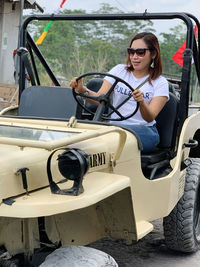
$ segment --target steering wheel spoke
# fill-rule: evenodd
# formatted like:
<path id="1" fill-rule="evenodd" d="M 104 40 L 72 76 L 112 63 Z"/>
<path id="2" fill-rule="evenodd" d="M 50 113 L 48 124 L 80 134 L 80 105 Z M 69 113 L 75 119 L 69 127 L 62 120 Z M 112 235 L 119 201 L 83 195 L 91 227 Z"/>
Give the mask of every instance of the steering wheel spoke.
<path id="1" fill-rule="evenodd" d="M 99 96 L 92 96 L 80 93 L 75 92 L 77 95 L 82 97 L 86 98 L 96 101 L 100 102 L 99 101 Z"/>
<path id="2" fill-rule="evenodd" d="M 111 104 L 109 104 L 109 106 L 111 110 L 107 115 L 107 116 L 105 117 L 110 118 L 110 116 L 114 113 L 115 113 L 122 119 L 114 119 L 117 120 L 124 120 L 125 117 Z"/>
<path id="3" fill-rule="evenodd" d="M 115 87 L 119 81 L 118 80 L 117 78 L 109 90 L 106 95 L 108 97 L 110 97 L 111 93 L 113 92 Z"/>

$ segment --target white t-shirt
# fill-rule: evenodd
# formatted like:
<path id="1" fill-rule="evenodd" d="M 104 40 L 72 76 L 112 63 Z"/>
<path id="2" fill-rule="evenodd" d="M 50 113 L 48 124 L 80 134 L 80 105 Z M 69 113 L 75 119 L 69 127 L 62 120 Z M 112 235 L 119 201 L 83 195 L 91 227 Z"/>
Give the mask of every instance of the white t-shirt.
<path id="1" fill-rule="evenodd" d="M 143 92 L 144 100 L 148 105 L 152 98 L 158 96 L 167 96 L 169 99 L 169 86 L 167 81 L 162 75 L 155 80 L 152 80 L 152 85 L 147 81 L 139 90 Z M 147 79 L 148 75 L 142 78 L 136 78 L 133 73 L 126 70 L 126 64 L 118 64 L 109 71 L 109 73 L 118 77 L 124 80 L 134 88 L 134 89 L 138 87 L 143 81 Z M 123 83 L 119 82 L 115 87 L 113 94 L 113 106 L 117 106 L 133 92 Z M 151 126 L 155 124 L 155 120 L 149 123 L 142 118 L 139 108 L 137 113 L 133 116 L 126 120 L 120 122 L 120 124 L 138 124 L 142 125 Z M 131 97 L 123 106 L 119 108 L 119 110 L 123 116 L 127 116 L 131 114 L 135 110 L 137 102 Z M 113 84 L 115 80 L 107 75 L 104 79 Z M 119 118 L 119 116 L 114 112 L 111 117 L 114 118 Z"/>

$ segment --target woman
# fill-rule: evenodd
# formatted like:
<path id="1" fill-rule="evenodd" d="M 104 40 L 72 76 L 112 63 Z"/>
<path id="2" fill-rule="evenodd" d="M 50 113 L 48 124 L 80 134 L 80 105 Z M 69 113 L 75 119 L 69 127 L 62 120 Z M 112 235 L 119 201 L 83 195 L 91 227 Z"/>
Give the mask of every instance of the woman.
<path id="1" fill-rule="evenodd" d="M 143 145 L 143 152 L 150 152 L 156 147 L 159 142 L 159 135 L 156 127 L 156 123 L 155 119 L 166 103 L 169 97 L 169 88 L 167 80 L 162 75 L 162 65 L 159 44 L 157 38 L 154 34 L 147 32 L 137 34 L 132 40 L 129 47 L 127 50 L 128 55 L 127 57 L 126 64 L 120 64 L 111 69 L 109 73 L 119 77 L 127 82 L 134 88 L 136 88 L 143 83 L 139 90 L 137 89 L 132 92 L 122 83 L 118 83 L 115 88 L 113 95 L 113 106 L 119 105 L 127 96 L 127 90 L 131 93 L 133 97 L 119 110 L 125 116 L 130 114 L 130 111 L 134 110 L 137 101 L 139 104 L 139 110 L 134 116 L 124 121 L 116 122 L 119 124 L 127 127 L 137 133 L 140 138 Z M 87 93 L 90 95 L 97 96 L 101 94 L 106 94 L 114 82 L 113 78 L 106 76 L 101 87 L 97 93 L 87 89 L 82 83 L 82 79 L 77 82 L 75 76 L 70 83 L 70 86 L 80 93 Z M 113 113 L 112 117 L 117 119 L 117 114 Z"/>

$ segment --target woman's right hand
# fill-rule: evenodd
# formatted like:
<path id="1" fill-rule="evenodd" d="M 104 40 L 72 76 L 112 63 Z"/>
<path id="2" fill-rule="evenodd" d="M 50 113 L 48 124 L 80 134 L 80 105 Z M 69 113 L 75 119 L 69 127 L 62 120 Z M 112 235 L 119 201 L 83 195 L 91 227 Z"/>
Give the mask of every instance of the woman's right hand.
<path id="1" fill-rule="evenodd" d="M 77 77 L 73 77 L 71 81 L 70 82 L 70 87 L 74 88 L 76 92 L 81 93 L 85 93 L 85 89 L 82 82 L 82 79 L 81 79 L 77 81 Z"/>

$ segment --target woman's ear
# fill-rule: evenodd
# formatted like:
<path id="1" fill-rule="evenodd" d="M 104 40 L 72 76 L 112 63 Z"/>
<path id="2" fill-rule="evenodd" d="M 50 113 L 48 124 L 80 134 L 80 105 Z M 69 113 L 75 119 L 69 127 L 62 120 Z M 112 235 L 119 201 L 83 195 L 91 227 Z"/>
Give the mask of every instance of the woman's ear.
<path id="1" fill-rule="evenodd" d="M 152 60 L 154 60 L 157 54 L 155 51 L 152 55 Z"/>

